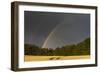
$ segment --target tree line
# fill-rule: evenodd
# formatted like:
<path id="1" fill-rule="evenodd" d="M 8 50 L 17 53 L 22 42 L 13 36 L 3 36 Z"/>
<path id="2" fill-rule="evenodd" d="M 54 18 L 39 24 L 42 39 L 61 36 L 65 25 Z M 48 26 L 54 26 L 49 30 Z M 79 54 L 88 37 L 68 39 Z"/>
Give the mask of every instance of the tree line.
<path id="1" fill-rule="evenodd" d="M 50 48 L 49 49 L 47 48 L 41 48 L 35 45 L 26 44 L 24 45 L 25 49 L 24 48 L 25 55 L 33 55 L 38 56 L 36 55 L 45 56 L 68 56 L 81 55 L 90 55 L 90 38 L 86 38 L 85 40 L 77 44 L 67 45 L 64 46 L 60 48 L 59 47 L 54 49 Z"/>

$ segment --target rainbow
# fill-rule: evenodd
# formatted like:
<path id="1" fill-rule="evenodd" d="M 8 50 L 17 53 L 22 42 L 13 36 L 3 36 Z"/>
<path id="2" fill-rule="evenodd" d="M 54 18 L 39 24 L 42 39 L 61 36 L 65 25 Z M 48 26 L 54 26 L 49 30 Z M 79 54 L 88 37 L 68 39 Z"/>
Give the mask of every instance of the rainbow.
<path id="1" fill-rule="evenodd" d="M 61 25 L 65 23 L 66 19 L 65 19 L 55 27 L 49 34 L 44 42 L 42 46 L 42 48 L 48 48 L 46 46 L 48 42 L 52 35 L 56 32 L 59 27 L 61 27 Z M 57 38 L 57 37 L 56 36 L 56 38 Z"/>

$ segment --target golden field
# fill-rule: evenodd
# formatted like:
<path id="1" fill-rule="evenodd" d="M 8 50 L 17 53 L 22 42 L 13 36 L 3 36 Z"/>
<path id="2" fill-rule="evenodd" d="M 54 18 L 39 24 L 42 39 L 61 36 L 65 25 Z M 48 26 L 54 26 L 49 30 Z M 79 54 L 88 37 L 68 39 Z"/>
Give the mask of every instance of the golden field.
<path id="1" fill-rule="evenodd" d="M 54 60 L 68 60 L 81 59 L 89 59 L 90 57 L 90 55 L 86 55 L 76 56 L 34 56 L 30 55 L 32 56 L 28 55 L 26 55 L 24 56 L 24 60 L 25 62 L 32 61 L 41 61 Z"/>

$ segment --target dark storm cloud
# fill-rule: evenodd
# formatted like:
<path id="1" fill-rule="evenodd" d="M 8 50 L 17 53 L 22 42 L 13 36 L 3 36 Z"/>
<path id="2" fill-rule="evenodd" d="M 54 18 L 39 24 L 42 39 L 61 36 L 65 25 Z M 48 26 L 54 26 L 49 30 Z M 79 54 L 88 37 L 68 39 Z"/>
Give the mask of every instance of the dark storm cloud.
<path id="1" fill-rule="evenodd" d="M 24 34 L 25 38 L 25 43 L 38 45 L 39 46 L 41 47 L 44 43 L 50 33 L 55 29 L 56 29 L 55 34 L 57 36 L 59 36 L 57 38 L 64 40 L 66 44 L 71 43 L 69 44 L 82 41 L 82 39 L 86 39 L 85 38 L 90 36 L 90 15 L 88 14 L 77 14 L 63 13 L 59 13 L 43 12 L 38 12 L 30 11 L 26 11 L 24 12 L 25 16 L 25 34 L 24 32 L 25 36 Z M 58 42 L 56 41 L 58 40 L 54 41 L 55 42 L 53 45 L 49 45 L 54 47 L 54 45 L 61 45 L 56 43 Z M 47 43 L 49 44 L 53 42 L 52 39 L 53 40 L 54 40 L 52 36 L 51 39 L 48 39 L 52 41 L 52 42 Z M 58 28 L 55 27 L 59 26 L 58 27 Z"/>
<path id="2" fill-rule="evenodd" d="M 61 47 L 67 44 L 76 44 L 82 41 L 90 36 L 90 24 L 89 26 L 90 22 L 89 23 L 90 19 L 89 16 L 85 15 L 81 15 L 77 14 L 79 15 L 75 14 L 70 15 L 70 18 L 69 19 L 65 19 L 62 24 L 59 25 L 53 33 L 51 37 L 50 35 L 50 39 L 47 41 L 49 41 L 46 45 L 46 47 L 51 47 L 52 45 L 52 49 L 54 46 L 54 48 L 59 47 Z"/>

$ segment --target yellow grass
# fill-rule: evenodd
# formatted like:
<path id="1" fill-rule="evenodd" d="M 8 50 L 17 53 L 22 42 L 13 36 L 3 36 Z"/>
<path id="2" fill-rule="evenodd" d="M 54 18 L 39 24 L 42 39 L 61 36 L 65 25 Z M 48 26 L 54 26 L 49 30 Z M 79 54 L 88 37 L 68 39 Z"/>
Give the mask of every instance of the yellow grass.
<path id="1" fill-rule="evenodd" d="M 76 56 L 32 56 L 26 55 L 24 56 L 24 60 L 25 62 L 32 61 L 41 61 L 54 60 L 67 60 L 80 59 L 89 59 L 90 57 L 90 55 L 86 55 Z"/>

